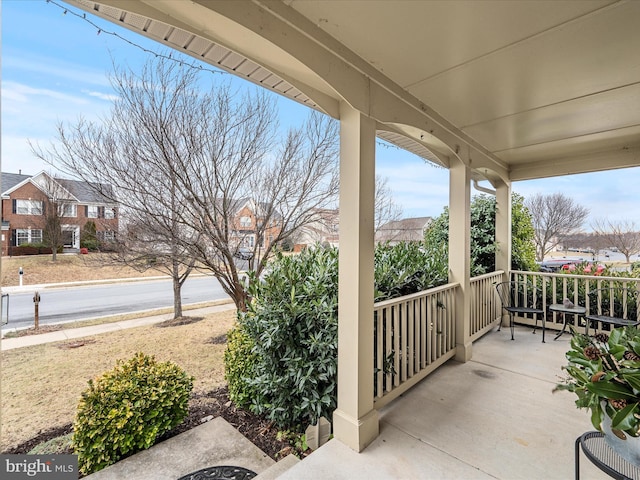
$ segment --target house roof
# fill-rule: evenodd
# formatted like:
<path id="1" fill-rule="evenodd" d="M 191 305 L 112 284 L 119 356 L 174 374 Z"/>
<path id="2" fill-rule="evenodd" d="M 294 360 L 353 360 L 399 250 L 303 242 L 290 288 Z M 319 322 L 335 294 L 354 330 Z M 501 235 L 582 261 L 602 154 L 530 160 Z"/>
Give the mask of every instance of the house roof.
<path id="1" fill-rule="evenodd" d="M 1 177 L 1 191 L 3 195 L 8 191 L 12 189 L 21 183 L 27 180 L 33 176 L 29 175 L 19 174 L 2 172 L 0 175 Z"/>
<path id="2" fill-rule="evenodd" d="M 78 203 L 113 203 L 108 199 L 113 196 L 113 190 L 111 186 L 68 179 L 54 178 L 57 182 L 77 199 Z M 22 184 L 35 178 L 43 174 L 49 176 L 46 172 L 41 172 L 36 175 L 28 175 L 3 172 L 0 174 L 1 180 L 2 196 L 7 195 L 13 190 Z M 100 194 L 101 191 L 106 193 L 107 196 Z"/>
<path id="3" fill-rule="evenodd" d="M 424 230 L 432 221 L 432 217 L 413 217 L 389 222 L 381 226 L 376 233 L 376 240 L 380 242 L 389 241 L 418 241 L 423 240 Z"/>

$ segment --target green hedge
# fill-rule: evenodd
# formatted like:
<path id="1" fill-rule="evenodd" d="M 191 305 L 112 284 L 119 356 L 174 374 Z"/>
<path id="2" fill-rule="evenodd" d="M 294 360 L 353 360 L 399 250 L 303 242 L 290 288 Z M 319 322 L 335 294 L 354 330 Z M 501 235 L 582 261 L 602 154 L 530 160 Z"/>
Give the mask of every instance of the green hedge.
<path id="1" fill-rule="evenodd" d="M 74 424 L 73 447 L 78 456 L 80 472 L 87 475 L 114 463 L 123 457 L 152 446 L 157 438 L 181 423 L 188 412 L 188 400 L 193 384 L 193 378 L 189 376 L 178 366 L 170 362 L 158 363 L 154 357 L 139 353 L 126 362 L 119 361 L 114 369 L 105 373 L 96 380 L 90 380 L 87 390 L 82 393 Z"/>
<path id="2" fill-rule="evenodd" d="M 252 412 L 263 415 L 275 422 L 281 428 L 298 428 L 315 423 L 320 416 L 330 419 L 337 402 L 336 398 L 338 290 L 338 249 L 317 246 L 294 256 L 278 256 L 269 266 L 269 272 L 259 281 L 251 278 L 250 303 L 247 312 L 240 314 L 237 327 L 230 332 L 225 358 L 226 377 L 229 384 L 230 397 L 239 407 L 248 407 Z M 427 289 L 446 283 L 448 274 L 446 250 L 437 247 L 429 248 L 420 243 L 404 244 L 379 246 L 375 253 L 375 284 L 377 300 L 396 297 Z"/>

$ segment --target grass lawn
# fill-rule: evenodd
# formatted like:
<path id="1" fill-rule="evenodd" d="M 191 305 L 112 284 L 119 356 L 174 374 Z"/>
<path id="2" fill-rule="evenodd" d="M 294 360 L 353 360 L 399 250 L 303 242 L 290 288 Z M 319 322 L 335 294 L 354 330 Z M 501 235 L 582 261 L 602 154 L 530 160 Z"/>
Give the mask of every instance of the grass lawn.
<path id="1" fill-rule="evenodd" d="M 87 255 L 71 254 L 58 254 L 56 263 L 52 261 L 51 255 L 38 255 L 15 257 L 2 257 L 1 283 L 3 287 L 19 285 L 19 267 L 23 268 L 23 281 L 24 285 L 110 279 L 127 278 L 164 275 L 164 273 L 156 270 L 148 270 L 141 272 L 132 268 L 120 265 L 109 265 L 109 258 L 107 254 L 91 253 Z"/>
<path id="2" fill-rule="evenodd" d="M 194 392 L 205 392 L 224 384 L 223 343 L 211 342 L 215 338 L 224 335 L 232 326 L 235 320 L 235 311 L 210 314 L 200 321 L 184 325 L 161 328 L 154 326 L 141 327 L 85 338 L 84 346 L 69 349 L 70 342 L 61 342 L 5 351 L 1 353 L 2 370 L 0 400 L 0 452 L 31 438 L 43 430 L 71 423 L 82 391 L 86 388 L 87 381 L 112 368 L 118 359 L 128 359 L 138 351 L 153 355 L 160 361 L 170 360 L 182 367 L 187 373 L 195 377 Z M 3 273 L 6 267 L 3 258 Z"/>

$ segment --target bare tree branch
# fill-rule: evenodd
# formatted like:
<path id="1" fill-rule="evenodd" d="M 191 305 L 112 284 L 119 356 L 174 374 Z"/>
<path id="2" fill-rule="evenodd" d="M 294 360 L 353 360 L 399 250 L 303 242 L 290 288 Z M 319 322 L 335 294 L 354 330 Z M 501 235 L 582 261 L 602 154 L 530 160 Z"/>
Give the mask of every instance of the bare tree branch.
<path id="1" fill-rule="evenodd" d="M 640 253 L 640 231 L 634 221 L 620 221 L 616 222 L 603 219 L 598 219 L 593 222 L 592 227 L 597 236 L 601 238 L 599 243 L 604 246 L 617 248 L 619 252 L 625 255 L 626 261 L 629 264 L 632 255 Z"/>
<path id="2" fill-rule="evenodd" d="M 531 215 L 534 231 L 536 247 L 536 259 L 541 262 L 546 255 L 561 242 L 562 238 L 573 233 L 580 229 L 589 213 L 588 209 L 577 204 L 571 199 L 560 193 L 556 193 L 547 195 L 537 194 L 524 201 Z"/>
<path id="3" fill-rule="evenodd" d="M 193 69 L 185 69 L 160 57 L 146 63 L 139 74 L 129 70 L 116 68 L 111 80 L 118 97 L 108 117 L 98 124 L 80 120 L 73 126 L 58 125 L 58 143 L 45 150 L 31 146 L 37 156 L 75 177 L 98 184 L 111 184 L 116 188 L 112 194 L 122 205 L 121 219 L 126 219 L 126 229 L 120 237 L 123 259 L 153 260 L 155 268 L 167 266 L 174 280 L 174 292 L 178 292 L 187 272 L 194 266 L 211 271 L 240 309 L 246 309 L 247 295 L 241 268 L 247 267 L 236 258 L 241 249 L 251 248 L 252 254 L 247 266 L 259 276 L 273 248 L 311 220 L 316 209 L 335 205 L 338 191 L 338 124 L 320 113 L 312 113 L 302 127 L 290 130 L 284 138 L 279 138 L 276 105 L 264 92 L 237 96 L 228 85 L 214 85 L 205 89 L 203 81 Z"/>

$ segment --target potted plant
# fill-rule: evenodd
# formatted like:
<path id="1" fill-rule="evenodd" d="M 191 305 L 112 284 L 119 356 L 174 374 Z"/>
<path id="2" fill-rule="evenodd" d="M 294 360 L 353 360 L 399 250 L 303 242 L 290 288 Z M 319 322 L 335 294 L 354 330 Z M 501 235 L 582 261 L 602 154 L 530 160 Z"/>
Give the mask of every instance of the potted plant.
<path id="1" fill-rule="evenodd" d="M 615 449 L 625 458 L 633 463 L 640 465 L 640 328 L 633 326 L 614 328 L 608 336 L 604 334 L 598 334 L 592 337 L 574 332 L 571 342 L 571 349 L 565 354 L 569 363 L 562 368 L 569 374 L 563 383 L 558 384 L 554 390 L 566 390 L 577 394 L 576 407 L 589 409 L 591 413 L 591 422 L 596 429 L 605 433 L 605 438 L 611 447 Z"/>

